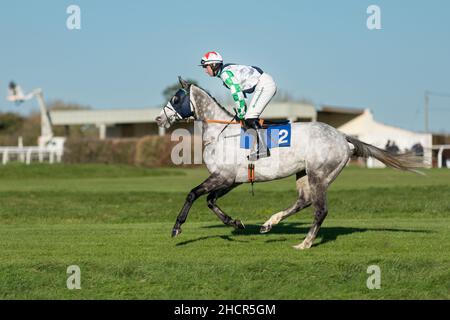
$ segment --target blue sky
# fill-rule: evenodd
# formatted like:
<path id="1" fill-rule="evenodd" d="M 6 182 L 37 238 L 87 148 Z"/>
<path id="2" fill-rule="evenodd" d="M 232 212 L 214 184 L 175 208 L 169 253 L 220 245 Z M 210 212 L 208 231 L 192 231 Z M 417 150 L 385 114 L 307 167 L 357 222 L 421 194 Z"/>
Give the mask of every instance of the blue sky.
<path id="1" fill-rule="evenodd" d="M 419 131 L 424 129 L 424 90 L 450 92 L 450 0 L 413 1 L 347 0 L 263 1 L 155 1 L 53 0 L 31 1 L 0 1 L 0 111 L 19 109 L 5 101 L 7 83 L 13 79 L 25 89 L 43 87 L 47 100 L 58 99 L 88 105 L 94 108 L 138 108 L 161 105 L 163 101 L 161 93 L 164 88 L 175 81 L 178 75 L 197 80 L 221 100 L 228 94 L 217 79 L 208 78 L 197 65 L 203 53 L 210 50 L 219 50 L 227 61 L 259 66 L 273 76 L 281 89 L 298 98 L 306 98 L 318 105 L 325 104 L 361 108 L 371 108 L 377 119 L 385 123 Z M 450 131 L 450 98 L 431 97 L 430 126 L 433 131 Z M 381 7 L 382 30 L 369 31 L 366 26 L 367 8 L 371 3 Z M 81 30 L 71 31 L 66 28 L 66 9 L 71 3 L 81 7 Z M 21 111 L 35 108 L 35 101 L 20 106 Z"/>

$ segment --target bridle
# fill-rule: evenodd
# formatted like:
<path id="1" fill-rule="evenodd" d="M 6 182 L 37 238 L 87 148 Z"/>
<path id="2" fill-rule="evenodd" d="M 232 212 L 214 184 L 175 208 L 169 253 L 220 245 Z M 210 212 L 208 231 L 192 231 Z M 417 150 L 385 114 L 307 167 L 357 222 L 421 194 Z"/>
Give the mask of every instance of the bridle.
<path id="1" fill-rule="evenodd" d="M 163 107 L 163 111 L 170 126 L 172 125 L 172 123 L 177 121 L 184 120 L 188 120 L 189 117 L 184 117 L 173 107 L 171 102 L 170 101 Z M 231 124 L 241 124 L 242 126 L 242 121 L 236 121 L 236 115 L 229 120 L 204 119 L 201 121 L 204 121 L 208 123 L 211 123 L 226 124 L 226 125 L 219 134 L 219 137 L 225 129 Z M 193 115 L 191 116 L 195 119 L 193 120 L 198 120 L 197 113 L 195 106 L 190 97 L 190 93 L 188 93 L 190 108 Z M 173 112 L 173 116 L 169 117 L 166 111 L 166 109 L 170 110 Z M 172 122 L 170 119 L 174 117 L 175 118 Z"/>
<path id="2" fill-rule="evenodd" d="M 185 118 L 173 107 L 171 102 L 169 101 L 163 108 L 164 115 L 166 116 L 167 122 L 168 120 L 170 127 L 172 124 L 171 118 L 173 117 L 175 118 L 173 122 L 179 121 L 184 119 L 188 120 L 188 117 Z M 191 112 L 193 113 L 192 117 L 196 120 L 197 120 L 196 111 L 194 105 L 191 100 L 189 94 L 187 94 L 187 97 L 189 97 L 189 101 Z M 166 111 L 166 109 L 170 110 L 174 113 L 173 116 L 169 117 Z"/>
<path id="3" fill-rule="evenodd" d="M 174 123 L 175 122 L 183 119 L 176 110 L 175 110 L 170 102 L 170 101 L 163 107 L 163 111 L 166 118 L 170 126 L 172 126 L 172 123 L 171 118 L 174 117 L 175 117 Z M 173 116 L 170 116 L 170 117 L 167 115 L 166 108 L 174 112 Z"/>

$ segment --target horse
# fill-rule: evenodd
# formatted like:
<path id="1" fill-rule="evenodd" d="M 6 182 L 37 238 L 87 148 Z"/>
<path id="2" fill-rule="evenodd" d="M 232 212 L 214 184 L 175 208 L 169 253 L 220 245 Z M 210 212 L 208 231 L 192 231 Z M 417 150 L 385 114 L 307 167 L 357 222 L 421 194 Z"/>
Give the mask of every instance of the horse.
<path id="1" fill-rule="evenodd" d="M 269 157 L 261 158 L 254 162 L 254 183 L 276 180 L 295 175 L 298 196 L 294 204 L 282 211 L 275 213 L 262 225 L 260 232 L 265 233 L 286 218 L 312 205 L 314 209 L 314 220 L 309 232 L 301 243 L 292 247 L 302 250 L 310 248 L 328 212 L 326 193 L 329 186 L 337 177 L 347 164 L 352 156 L 365 158 L 372 157 L 393 168 L 410 171 L 422 167 L 421 159 L 409 154 L 393 154 L 349 136 L 324 123 L 318 122 L 292 122 L 291 127 L 291 144 L 289 148 L 272 148 Z M 209 208 L 225 225 L 244 230 L 245 226 L 240 220 L 231 218 L 217 204 L 217 200 L 241 184 L 249 182 L 249 170 L 247 153 L 233 137 L 239 137 L 242 129 L 232 113 L 219 104 L 208 92 L 197 85 L 189 83 L 179 76 L 180 89 L 167 103 L 155 119 L 159 127 L 169 128 L 174 122 L 193 118 L 202 124 L 203 158 L 210 174 L 207 179 L 190 191 L 172 229 L 172 237 L 178 236 L 182 231 L 181 227 L 186 221 L 190 208 L 199 197 L 207 195 L 206 201 Z M 230 154 L 234 155 L 231 160 L 223 161 Z"/>

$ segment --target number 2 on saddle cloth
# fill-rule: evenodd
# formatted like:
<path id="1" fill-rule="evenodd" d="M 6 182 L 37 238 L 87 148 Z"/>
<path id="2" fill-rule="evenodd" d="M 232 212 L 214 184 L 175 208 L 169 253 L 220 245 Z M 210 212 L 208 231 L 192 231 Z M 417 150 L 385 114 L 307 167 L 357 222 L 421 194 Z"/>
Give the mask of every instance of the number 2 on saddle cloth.
<path id="1" fill-rule="evenodd" d="M 264 130 L 266 133 L 267 145 L 269 149 L 280 147 L 291 147 L 291 125 L 289 122 L 288 124 L 276 125 L 270 125 L 263 129 L 258 130 Z M 248 132 L 242 127 L 240 138 L 240 149 L 251 149 L 253 143 L 257 143 L 254 141 L 255 136 Z"/>

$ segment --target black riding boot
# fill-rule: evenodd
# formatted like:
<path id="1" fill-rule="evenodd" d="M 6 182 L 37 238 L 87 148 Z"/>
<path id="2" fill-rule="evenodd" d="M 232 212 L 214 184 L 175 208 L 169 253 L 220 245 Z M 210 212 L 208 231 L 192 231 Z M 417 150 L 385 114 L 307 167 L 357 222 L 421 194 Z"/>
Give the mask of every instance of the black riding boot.
<path id="1" fill-rule="evenodd" d="M 255 161 L 260 158 L 264 158 L 270 156 L 270 152 L 267 146 L 265 136 L 264 138 L 265 131 L 261 127 L 259 120 L 260 119 L 254 118 L 250 119 L 245 119 L 245 125 L 247 129 L 252 129 L 256 131 L 256 144 L 253 144 L 252 148 L 248 157 L 249 161 Z"/>

